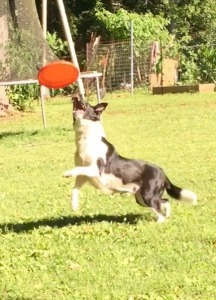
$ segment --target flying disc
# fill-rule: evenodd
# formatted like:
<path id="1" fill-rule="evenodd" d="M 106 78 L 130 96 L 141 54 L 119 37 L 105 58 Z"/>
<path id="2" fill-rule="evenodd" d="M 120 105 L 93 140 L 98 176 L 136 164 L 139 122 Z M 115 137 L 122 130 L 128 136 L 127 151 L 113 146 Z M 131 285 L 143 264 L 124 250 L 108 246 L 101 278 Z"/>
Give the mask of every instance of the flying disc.
<path id="1" fill-rule="evenodd" d="M 38 73 L 38 80 L 40 84 L 45 86 L 49 88 L 63 88 L 75 82 L 77 79 L 79 75 L 79 71 L 77 67 L 72 63 L 65 61 L 56 61 L 49 63 L 40 69 Z"/>

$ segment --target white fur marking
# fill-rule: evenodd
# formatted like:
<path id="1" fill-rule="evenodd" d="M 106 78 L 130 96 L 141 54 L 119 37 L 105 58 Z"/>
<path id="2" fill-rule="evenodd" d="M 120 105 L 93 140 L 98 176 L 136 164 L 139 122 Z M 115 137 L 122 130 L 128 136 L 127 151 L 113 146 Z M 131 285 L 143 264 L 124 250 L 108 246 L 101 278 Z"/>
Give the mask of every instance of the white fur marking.
<path id="1" fill-rule="evenodd" d="M 78 209 L 79 205 L 79 189 L 75 188 L 73 188 L 72 193 L 71 204 L 73 211 L 76 211 Z"/>
<path id="2" fill-rule="evenodd" d="M 169 218 L 171 214 L 171 206 L 169 202 L 168 201 L 161 204 L 162 208 L 166 209 L 165 210 L 165 214 L 166 218 Z"/>
<path id="3" fill-rule="evenodd" d="M 163 223 L 165 221 L 165 217 L 153 208 L 151 208 L 157 216 L 157 223 Z"/>
<path id="4" fill-rule="evenodd" d="M 197 195 L 193 192 L 189 190 L 183 189 L 181 192 L 181 199 L 187 202 L 189 202 L 193 204 L 193 205 L 197 205 Z"/>
<path id="5" fill-rule="evenodd" d="M 165 217 L 163 215 L 159 215 L 157 221 L 157 223 L 161 223 L 165 222 Z"/>
<path id="6" fill-rule="evenodd" d="M 72 170 L 69 170 L 64 172 L 63 177 L 64 177 L 68 178 L 74 176 L 72 174 Z"/>
<path id="7" fill-rule="evenodd" d="M 106 161 L 107 145 L 101 141 L 101 138 L 106 136 L 105 135 L 102 125 L 99 121 L 93 122 L 89 120 L 83 119 L 82 119 L 78 122 L 76 121 L 74 126 L 76 138 L 75 140 L 76 144 L 77 151 L 79 154 L 79 156 L 82 160 L 84 165 L 90 165 L 96 162 L 98 158 L 102 158 L 106 164 Z"/>
<path id="8" fill-rule="evenodd" d="M 86 167 L 75 167 L 74 169 L 67 171 L 64 173 L 64 177 L 71 177 L 80 176 L 95 177 L 99 176 L 98 168 L 93 166 L 90 166 Z"/>
<path id="9" fill-rule="evenodd" d="M 129 183 L 125 184 L 123 183 L 121 178 L 118 177 L 111 173 L 107 174 L 108 173 L 102 173 L 101 178 L 101 183 L 105 183 L 106 187 L 111 190 L 126 193 L 135 194 L 138 188 L 139 188 L 138 184 L 134 183 Z"/>

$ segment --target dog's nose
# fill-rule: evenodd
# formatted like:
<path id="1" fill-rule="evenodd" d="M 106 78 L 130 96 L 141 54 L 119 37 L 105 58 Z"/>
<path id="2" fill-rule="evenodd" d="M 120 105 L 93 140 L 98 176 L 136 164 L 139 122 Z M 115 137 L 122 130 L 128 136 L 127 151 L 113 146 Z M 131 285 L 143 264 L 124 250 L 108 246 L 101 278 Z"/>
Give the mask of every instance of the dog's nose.
<path id="1" fill-rule="evenodd" d="M 73 96 L 72 99 L 73 102 L 84 103 L 82 104 L 86 103 L 80 98 Z"/>

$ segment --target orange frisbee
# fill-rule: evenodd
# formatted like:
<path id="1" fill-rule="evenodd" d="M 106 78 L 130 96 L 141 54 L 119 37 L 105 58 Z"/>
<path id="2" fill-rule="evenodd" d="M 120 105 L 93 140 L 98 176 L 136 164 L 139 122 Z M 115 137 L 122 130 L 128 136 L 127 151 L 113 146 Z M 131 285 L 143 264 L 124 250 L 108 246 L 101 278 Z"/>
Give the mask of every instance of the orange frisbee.
<path id="1" fill-rule="evenodd" d="M 63 88 L 75 82 L 77 79 L 79 75 L 79 71 L 77 67 L 72 63 L 65 61 L 56 61 L 49 63 L 40 69 L 38 73 L 38 80 L 40 84 L 45 86 L 49 88 Z"/>

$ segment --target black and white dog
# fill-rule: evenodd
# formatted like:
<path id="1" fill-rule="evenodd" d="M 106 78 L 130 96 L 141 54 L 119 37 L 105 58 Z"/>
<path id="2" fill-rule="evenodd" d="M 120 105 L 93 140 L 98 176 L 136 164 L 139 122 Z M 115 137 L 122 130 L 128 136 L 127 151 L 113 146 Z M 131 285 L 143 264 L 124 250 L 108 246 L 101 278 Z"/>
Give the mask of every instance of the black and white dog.
<path id="1" fill-rule="evenodd" d="M 80 188 L 87 182 L 106 193 L 129 193 L 134 195 L 137 203 L 142 206 L 149 206 L 156 214 L 158 222 L 163 222 L 166 218 L 170 216 L 170 205 L 167 199 L 163 199 L 162 196 L 165 190 L 173 198 L 190 202 L 195 206 L 197 203 L 197 197 L 195 193 L 186 189 L 182 189 L 172 184 L 161 168 L 151 163 L 139 160 L 125 158 L 119 155 L 112 144 L 107 141 L 100 119 L 101 114 L 105 109 L 108 103 L 102 103 L 92 106 L 88 103 L 81 100 L 77 97 L 73 97 L 73 113 L 75 137 L 76 148 L 75 159 L 75 168 L 64 173 L 63 177 L 76 177 L 75 184 L 72 193 L 72 207 L 75 211 L 78 207 L 78 196 Z"/>

